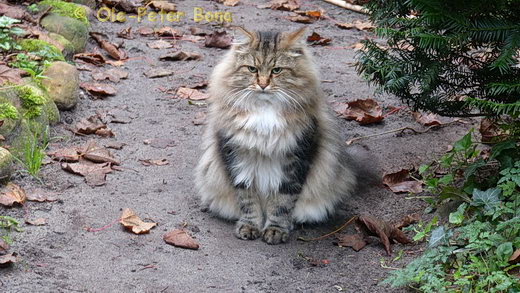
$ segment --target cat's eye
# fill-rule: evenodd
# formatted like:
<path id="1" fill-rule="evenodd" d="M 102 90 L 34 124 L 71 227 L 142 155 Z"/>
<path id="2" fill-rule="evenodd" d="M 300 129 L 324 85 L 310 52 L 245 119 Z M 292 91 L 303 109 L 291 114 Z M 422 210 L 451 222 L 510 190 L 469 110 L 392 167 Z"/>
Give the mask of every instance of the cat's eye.
<path id="1" fill-rule="evenodd" d="M 282 68 L 278 67 L 274 68 L 273 68 L 271 72 L 274 74 L 279 74 L 282 70 Z"/>
<path id="2" fill-rule="evenodd" d="M 252 73 L 256 73 L 258 71 L 256 67 L 252 66 L 247 66 L 248 70 Z"/>

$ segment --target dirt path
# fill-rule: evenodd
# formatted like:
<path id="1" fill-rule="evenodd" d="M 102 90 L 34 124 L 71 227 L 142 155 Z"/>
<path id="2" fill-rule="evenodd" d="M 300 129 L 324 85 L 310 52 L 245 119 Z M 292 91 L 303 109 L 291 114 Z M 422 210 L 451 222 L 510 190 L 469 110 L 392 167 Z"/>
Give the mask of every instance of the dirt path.
<path id="1" fill-rule="evenodd" d="M 63 123 L 53 129 L 54 135 L 70 137 L 62 146 L 83 145 L 89 138 L 74 136 L 66 128 L 99 110 L 122 109 L 134 118 L 129 124 L 109 124 L 116 138 L 106 139 L 96 138 L 100 145 L 115 141 L 127 144 L 122 150 L 113 151 L 127 170 L 108 174 L 106 186 L 92 188 L 85 184 L 83 178 L 66 173 L 57 164 L 45 165 L 42 175 L 46 185 L 60 192 L 60 201 L 53 203 L 26 203 L 31 217 L 45 217 L 49 223 L 45 226 L 26 226 L 23 233 L 16 233 L 13 249 L 23 256 L 23 263 L 0 271 L 0 292 L 185 292 L 191 289 L 201 292 L 335 292 L 342 288 L 346 292 L 391 292 L 376 285 L 389 272 L 379 264 L 382 258 L 393 267 L 401 267 L 420 247 L 395 245 L 394 251 L 405 250 L 403 258 L 392 263 L 377 240 L 359 252 L 334 246 L 331 239 L 308 243 L 295 240 L 298 236 L 315 237 L 330 231 L 354 214 L 369 213 L 387 219 L 396 219 L 413 212 L 421 212 L 425 206 L 418 200 L 407 200 L 404 195 L 396 195 L 382 188 L 374 188 L 352 199 L 347 209 L 334 221 L 318 226 L 304 226 L 293 233 L 290 243 L 272 247 L 260 241 L 239 241 L 232 235 L 234 225 L 202 212 L 195 194 L 192 172 L 200 153 L 199 148 L 203 126 L 195 126 L 192 122 L 195 114 L 203 109 L 172 98 L 158 90 L 159 87 L 170 89 L 189 83 L 193 76 L 207 77 L 224 51 L 184 41 L 177 44 L 184 50 L 197 52 L 203 55 L 202 61 L 160 62 L 157 57 L 169 50 L 151 50 L 145 43 L 151 40 L 136 34 L 136 39 L 123 41 L 131 59 L 122 67 L 130 73 L 129 78 L 115 85 L 118 91 L 117 95 L 103 100 L 91 100 L 86 94 L 73 112 L 61 114 Z M 311 47 L 322 73 L 323 87 L 331 102 L 373 97 L 375 91 L 357 76 L 352 65 L 355 51 L 345 48 L 365 37 L 367 33 L 354 30 L 341 30 L 328 20 L 322 20 L 308 26 L 309 30 L 333 39 L 332 47 Z M 444 151 L 449 143 L 460 136 L 468 126 L 453 124 L 445 128 L 420 135 L 386 135 L 360 141 L 386 171 L 417 165 Z M 243 0 L 240 6 L 229 8 L 211 1 L 179 1 L 179 9 L 191 16 L 194 5 L 209 10 L 228 10 L 233 12 L 235 23 L 251 28 L 260 23 L 263 29 L 296 28 L 300 25 L 284 19 L 286 12 L 257 9 L 252 1 Z M 406 126 L 420 127 L 407 112 L 401 111 L 387 117 L 381 125 L 360 126 L 355 122 L 342 121 L 341 125 L 346 139 L 355 135 L 367 135 Z M 100 232 L 86 232 L 85 227 L 101 227 L 116 220 L 124 207 L 132 208 L 143 218 L 160 223 L 150 234 L 137 236 L 124 231 L 118 223 Z M 185 250 L 166 245 L 162 239 L 163 233 L 184 224 L 202 245 L 198 251 Z M 104 33 L 114 42 L 119 42 L 116 33 L 126 27 L 153 26 L 153 23 L 130 20 L 125 24 L 93 22 L 92 30 Z M 318 1 L 306 1 L 309 10 L 318 5 L 337 21 L 348 22 L 364 16 Z M 142 73 L 154 65 L 166 66 L 178 73 L 170 77 L 149 80 Z M 172 138 L 176 145 L 162 149 L 146 145 L 142 141 L 155 138 Z M 144 167 L 138 159 L 169 159 L 170 165 Z M 383 107 L 402 106 L 394 97 L 376 96 Z M 0 209 L 0 213 L 23 219 L 24 212 L 21 208 Z M 173 28 L 185 31 L 194 24 L 190 18 Z M 34 183 L 28 178 L 17 177 L 16 182 L 27 188 Z M 308 259 L 327 260 L 329 264 L 311 265 Z M 91 81 L 90 72 L 82 72 L 82 81 Z M 91 42 L 88 51 L 98 46 Z"/>

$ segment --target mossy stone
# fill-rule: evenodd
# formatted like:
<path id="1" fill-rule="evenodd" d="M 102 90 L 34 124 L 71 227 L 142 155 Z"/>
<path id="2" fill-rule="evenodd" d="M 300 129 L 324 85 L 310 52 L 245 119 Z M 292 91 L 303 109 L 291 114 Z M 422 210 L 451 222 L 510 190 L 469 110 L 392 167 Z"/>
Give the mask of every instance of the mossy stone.
<path id="1" fill-rule="evenodd" d="M 83 51 L 87 43 L 88 35 L 88 25 L 76 19 L 52 13 L 44 17 L 41 21 L 41 26 L 50 32 L 56 33 L 61 35 L 67 39 L 72 44 L 75 54 Z"/>
<path id="2" fill-rule="evenodd" d="M 18 109 L 22 106 L 18 98 L 18 94 L 14 88 L 6 87 L 0 91 L 0 105 L 5 104 L 10 105 L 16 109 L 17 115 L 16 119 L 13 119 L 13 117 L 4 117 L 0 118 L 0 120 L 3 120 L 3 124 L 0 127 L 0 135 L 7 137 L 16 129 L 20 122 L 21 115 Z M 0 113 L 0 116 L 2 116 L 2 113 Z M 10 116 L 12 115 L 7 115 Z"/>
<path id="3" fill-rule="evenodd" d="M 74 52 L 74 47 L 71 42 L 61 35 L 56 33 L 49 33 L 48 36 L 63 46 L 63 50 L 62 53 L 66 59 L 72 59 Z"/>
<path id="4" fill-rule="evenodd" d="M 43 119 L 42 124 L 54 124 L 60 121 L 60 117 L 59 110 L 54 102 L 47 93 L 45 89 L 40 88 L 36 83 L 29 78 L 24 78 L 25 84 L 17 90 L 21 95 L 25 91 L 26 96 L 22 95 L 19 97 L 22 103 L 22 110 L 20 111 L 24 117 L 30 120 L 34 119 L 41 120 Z M 28 114 L 33 114 L 28 112 L 34 110 L 30 107 L 40 106 L 42 111 L 41 111 L 40 115 L 26 115 Z M 30 92 L 28 95 L 27 91 Z"/>
<path id="5" fill-rule="evenodd" d="M 7 149 L 0 147 L 0 180 L 2 181 L 9 178 L 12 172 L 13 158 L 11 154 Z"/>
<path id="6" fill-rule="evenodd" d="M 42 84 L 53 101 L 60 110 L 69 110 L 75 107 L 79 99 L 79 73 L 76 67 L 65 62 L 53 62 L 42 74 L 48 78 L 42 79 Z"/>

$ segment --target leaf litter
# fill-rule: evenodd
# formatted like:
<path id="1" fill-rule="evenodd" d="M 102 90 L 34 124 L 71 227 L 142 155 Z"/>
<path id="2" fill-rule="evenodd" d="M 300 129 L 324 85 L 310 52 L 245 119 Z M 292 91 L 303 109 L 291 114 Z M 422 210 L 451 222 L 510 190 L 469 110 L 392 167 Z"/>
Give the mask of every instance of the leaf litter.
<path id="1" fill-rule="evenodd" d="M 96 71 L 92 72 L 92 78 L 97 81 L 108 80 L 112 82 L 116 83 L 120 82 L 121 79 L 127 79 L 129 75 L 127 71 L 122 70 L 114 68 L 112 68 L 105 71 Z"/>
<path id="2" fill-rule="evenodd" d="M 182 61 L 195 60 L 199 60 L 203 57 L 199 54 L 194 52 L 178 51 L 174 51 L 176 52 L 171 52 L 163 55 L 158 58 L 162 61 Z"/>
<path id="3" fill-rule="evenodd" d="M 198 100 L 205 100 L 209 98 L 209 94 L 205 93 L 202 92 L 192 88 L 183 87 L 179 87 L 176 92 L 176 96 L 181 99 L 188 99 L 197 101 Z"/>
<path id="4" fill-rule="evenodd" d="M 422 183 L 414 179 L 410 178 L 410 170 L 406 169 L 401 169 L 401 170 L 393 173 L 389 173 L 384 175 L 382 180 L 383 184 L 389 187 L 392 192 L 397 193 L 405 192 L 412 193 L 418 193 L 423 192 Z"/>
<path id="5" fill-rule="evenodd" d="M 108 53 L 108 55 L 116 60 L 123 60 L 128 59 L 128 57 L 125 51 L 121 49 L 120 49 L 115 45 L 105 40 L 100 33 L 94 32 L 90 32 L 89 34 L 98 44 L 98 45 Z"/>
<path id="6" fill-rule="evenodd" d="M 183 229 L 175 229 L 163 235 L 163 239 L 166 243 L 177 247 L 195 250 L 199 250 L 199 244 Z"/>
<path id="7" fill-rule="evenodd" d="M 307 38 L 307 42 L 308 42 L 313 46 L 319 45 L 322 46 L 328 45 L 331 41 L 331 39 L 322 37 L 322 36 L 315 32 L 314 32 L 309 36 Z"/>
<path id="8" fill-rule="evenodd" d="M 113 86 L 108 84 L 102 83 L 87 83 L 85 82 L 80 84 L 80 87 L 84 89 L 86 91 L 92 96 L 96 98 L 102 98 L 106 96 L 112 96 L 116 95 L 117 91 Z"/>
<path id="9" fill-rule="evenodd" d="M 228 33 L 224 30 L 218 30 L 208 35 L 206 35 L 205 44 L 206 47 L 213 47 L 217 48 L 226 49 L 230 47 L 233 39 L 231 35 L 227 34 Z"/>
<path id="10" fill-rule="evenodd" d="M 361 125 L 365 125 L 379 122 L 383 120 L 382 109 L 375 100 L 371 99 L 358 99 L 358 100 L 347 102 L 346 105 L 342 104 L 340 106 L 347 106 L 340 109 L 335 110 L 344 118 L 348 120 L 353 120 L 357 121 Z"/>
<path id="11" fill-rule="evenodd" d="M 6 206 L 9 207 L 13 206 L 15 204 L 23 205 L 26 199 L 26 194 L 24 190 L 19 186 L 11 182 L 8 183 L 8 184 L 0 189 L 0 205 Z"/>
<path id="12" fill-rule="evenodd" d="M 125 208 L 122 212 L 120 219 L 120 223 L 128 230 L 135 234 L 140 234 L 149 233 L 150 230 L 158 224 L 154 222 L 145 222 L 140 219 L 134 211 L 129 208 Z"/>

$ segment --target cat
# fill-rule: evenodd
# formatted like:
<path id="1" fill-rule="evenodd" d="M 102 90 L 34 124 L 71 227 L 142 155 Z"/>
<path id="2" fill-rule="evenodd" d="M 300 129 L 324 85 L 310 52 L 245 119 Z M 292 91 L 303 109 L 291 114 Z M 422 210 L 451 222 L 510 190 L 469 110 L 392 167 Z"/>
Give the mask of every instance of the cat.
<path id="1" fill-rule="evenodd" d="M 236 220 L 235 235 L 241 239 L 255 239 L 261 237 L 267 244 L 277 244 L 287 242 L 294 223 L 320 222 L 332 215 L 339 204 L 355 191 L 358 180 L 355 163 L 345 152 L 345 145 L 340 138 L 333 116 L 329 110 L 323 93 L 319 87 L 318 72 L 303 41 L 304 29 L 288 32 L 251 32 L 239 27 L 244 36 L 244 40 L 236 43 L 215 68 L 210 79 L 209 94 L 208 124 L 203 139 L 203 154 L 195 171 L 197 184 L 202 202 L 212 212 L 223 218 Z"/>

